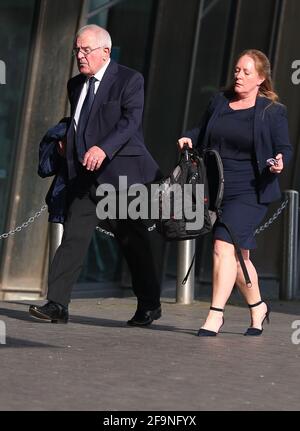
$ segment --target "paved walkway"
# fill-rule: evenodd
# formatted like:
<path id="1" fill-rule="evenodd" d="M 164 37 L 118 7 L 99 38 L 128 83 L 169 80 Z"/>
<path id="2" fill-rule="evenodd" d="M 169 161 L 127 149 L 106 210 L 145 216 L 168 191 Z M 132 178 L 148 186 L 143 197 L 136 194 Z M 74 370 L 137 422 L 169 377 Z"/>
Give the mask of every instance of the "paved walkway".
<path id="1" fill-rule="evenodd" d="M 271 325 L 266 325 L 263 336 L 250 338 L 242 335 L 248 324 L 248 309 L 238 304 L 227 306 L 222 331 L 216 338 L 196 338 L 196 331 L 203 321 L 209 305 L 208 301 L 199 301 L 189 306 L 178 305 L 171 299 L 163 300 L 163 317 L 146 329 L 128 327 L 125 322 L 135 312 L 135 300 L 131 298 L 86 298 L 73 299 L 70 310 L 72 319 L 68 325 L 56 325 L 35 321 L 27 314 L 28 306 L 25 302 L 0 302 L 0 319 L 5 322 L 7 334 L 6 345 L 0 345 L 1 368 L 0 383 L 0 410 L 72 410 L 127 411 L 248 410 L 298 410 L 300 405 L 300 344 L 293 344 L 291 337 L 293 332 L 290 324 L 297 319 L 300 327 L 299 301 L 291 302 L 272 301 Z M 300 342 L 300 329 L 294 336 L 296 342 Z"/>

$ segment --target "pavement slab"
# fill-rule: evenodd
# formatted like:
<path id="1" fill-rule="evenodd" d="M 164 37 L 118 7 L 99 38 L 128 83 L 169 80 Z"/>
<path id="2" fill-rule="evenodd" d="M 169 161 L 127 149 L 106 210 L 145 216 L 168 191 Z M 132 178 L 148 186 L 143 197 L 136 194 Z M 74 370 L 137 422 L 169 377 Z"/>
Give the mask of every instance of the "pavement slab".
<path id="1" fill-rule="evenodd" d="M 173 299 L 166 298 L 162 300 L 163 317 L 146 328 L 128 327 L 125 322 L 134 314 L 136 303 L 134 298 L 80 298 L 72 300 L 70 308 L 70 322 L 66 324 L 51 324 L 34 320 L 28 315 L 28 302 L 0 302 L 0 318 L 6 327 L 6 344 L 0 344 L 1 369 L 0 382 L 0 411 L 18 411 L 201 411 L 300 410 L 300 330 L 299 301 L 271 301 L 271 325 L 265 325 L 263 335 L 259 337 L 244 337 L 243 333 L 249 324 L 249 309 L 239 302 L 228 305 L 225 312 L 225 323 L 217 337 L 210 338 L 196 337 L 197 331 L 205 319 L 209 306 L 209 301 L 196 301 L 190 305 L 176 304 Z"/>

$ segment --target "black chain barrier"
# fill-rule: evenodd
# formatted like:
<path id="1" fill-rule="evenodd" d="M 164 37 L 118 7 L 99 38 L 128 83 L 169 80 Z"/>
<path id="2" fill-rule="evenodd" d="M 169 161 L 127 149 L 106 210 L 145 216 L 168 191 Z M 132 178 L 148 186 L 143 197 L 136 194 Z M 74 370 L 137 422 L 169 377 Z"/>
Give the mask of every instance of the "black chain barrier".
<path id="1" fill-rule="evenodd" d="M 47 209 L 47 205 L 43 205 L 40 210 L 36 212 L 33 216 L 19 226 L 14 229 L 0 235 L 0 240 L 5 239 L 16 234 L 29 226 Z M 269 220 L 255 230 L 255 235 L 259 234 L 269 227 L 281 214 L 288 204 L 288 199 L 286 199 L 269 219 Z M 97 231 L 111 237 L 116 236 L 111 232 L 106 230 L 99 227 L 95 227 Z M 147 228 L 149 232 L 154 231 L 156 226 L 154 223 L 152 226 Z"/>

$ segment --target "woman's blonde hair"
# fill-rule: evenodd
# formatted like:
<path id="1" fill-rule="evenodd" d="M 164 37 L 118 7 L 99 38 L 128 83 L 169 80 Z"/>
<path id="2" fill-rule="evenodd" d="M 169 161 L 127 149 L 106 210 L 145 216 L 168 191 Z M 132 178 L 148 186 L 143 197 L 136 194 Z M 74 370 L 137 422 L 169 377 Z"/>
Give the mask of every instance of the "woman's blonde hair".
<path id="1" fill-rule="evenodd" d="M 271 69 L 270 62 L 266 55 L 261 51 L 254 49 L 248 49 L 240 53 L 237 58 L 235 64 L 239 61 L 240 58 L 246 55 L 253 59 L 255 66 L 256 70 L 260 77 L 264 78 L 264 81 L 260 84 L 258 92 L 258 96 L 263 96 L 269 98 L 273 102 L 280 100 L 277 94 L 274 90 L 273 84 L 271 76 Z M 228 90 L 233 92 L 233 83 Z"/>

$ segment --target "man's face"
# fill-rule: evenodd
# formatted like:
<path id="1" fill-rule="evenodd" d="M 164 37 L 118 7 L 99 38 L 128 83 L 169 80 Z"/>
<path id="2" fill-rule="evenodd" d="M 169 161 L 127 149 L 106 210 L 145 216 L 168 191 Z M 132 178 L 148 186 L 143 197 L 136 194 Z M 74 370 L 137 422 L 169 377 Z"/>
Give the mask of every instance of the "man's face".
<path id="1" fill-rule="evenodd" d="M 99 41 L 99 37 L 96 36 L 95 33 L 89 30 L 86 30 L 77 38 L 74 47 L 78 49 L 76 56 L 77 60 L 77 64 L 79 72 L 89 77 L 93 76 L 96 73 L 100 70 L 107 61 L 109 57 L 109 49 L 102 47 Z"/>

